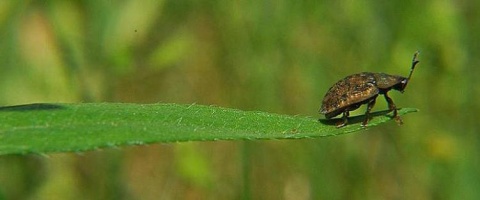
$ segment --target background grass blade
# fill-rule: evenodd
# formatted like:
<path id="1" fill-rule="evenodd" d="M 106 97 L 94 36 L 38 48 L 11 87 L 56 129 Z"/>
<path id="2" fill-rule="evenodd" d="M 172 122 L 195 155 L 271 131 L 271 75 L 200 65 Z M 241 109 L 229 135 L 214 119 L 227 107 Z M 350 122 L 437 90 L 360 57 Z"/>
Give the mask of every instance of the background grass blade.
<path id="1" fill-rule="evenodd" d="M 88 103 L 86 104 L 34 104 L 4 107 L 0 108 L 0 154 L 14 154 L 83 151 L 122 145 L 135 145 L 162 142 L 230 140 L 284 139 L 321 137 L 338 135 L 364 129 L 360 125 L 363 116 L 355 117 L 350 120 L 352 124 L 340 129 L 336 128 L 331 120 L 319 120 L 315 117 L 292 116 L 253 111 L 242 111 L 236 109 L 199 105 L 158 104 Z M 372 127 L 392 119 L 384 111 L 374 113 L 374 117 L 368 125 Z M 399 111 L 399 115 L 417 111 L 412 108 L 404 108 Z"/>

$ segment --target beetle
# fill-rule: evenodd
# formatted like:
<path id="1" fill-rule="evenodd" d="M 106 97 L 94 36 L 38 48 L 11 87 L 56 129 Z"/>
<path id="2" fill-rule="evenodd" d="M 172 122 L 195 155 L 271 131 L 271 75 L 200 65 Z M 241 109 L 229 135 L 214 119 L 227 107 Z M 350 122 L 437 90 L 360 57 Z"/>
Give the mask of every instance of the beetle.
<path id="1" fill-rule="evenodd" d="M 367 104 L 367 108 L 365 114 L 365 118 L 361 126 L 367 126 L 371 109 L 372 109 L 379 94 L 384 95 L 389 107 L 389 112 L 393 112 L 393 116 L 399 125 L 403 123 L 397 113 L 397 108 L 393 101 L 387 94 L 392 89 L 399 91 L 403 93 L 406 87 L 409 82 L 416 65 L 419 63 L 418 56 L 419 52 L 418 51 L 414 53 L 409 76 L 406 78 L 402 76 L 380 73 L 364 72 L 348 76 L 340 80 L 331 87 L 324 96 L 321 107 L 319 111 L 322 115 L 323 113 L 328 120 L 340 114 L 343 114 L 342 119 L 344 120 L 336 127 L 343 127 L 348 123 L 349 112 L 358 109 L 362 104 Z"/>

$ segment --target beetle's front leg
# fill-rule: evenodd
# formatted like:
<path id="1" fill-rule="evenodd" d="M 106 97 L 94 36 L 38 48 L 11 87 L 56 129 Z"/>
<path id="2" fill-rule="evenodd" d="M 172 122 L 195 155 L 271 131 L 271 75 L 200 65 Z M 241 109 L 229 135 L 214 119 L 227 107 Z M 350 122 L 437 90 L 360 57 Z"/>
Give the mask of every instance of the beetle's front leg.
<path id="1" fill-rule="evenodd" d="M 393 101 L 388 95 L 386 92 L 384 95 L 389 107 L 389 110 L 394 112 L 393 114 L 393 118 L 395 118 L 395 122 L 396 121 L 398 125 L 402 125 L 403 123 L 403 122 L 399 116 L 398 115 L 396 106 Z"/>

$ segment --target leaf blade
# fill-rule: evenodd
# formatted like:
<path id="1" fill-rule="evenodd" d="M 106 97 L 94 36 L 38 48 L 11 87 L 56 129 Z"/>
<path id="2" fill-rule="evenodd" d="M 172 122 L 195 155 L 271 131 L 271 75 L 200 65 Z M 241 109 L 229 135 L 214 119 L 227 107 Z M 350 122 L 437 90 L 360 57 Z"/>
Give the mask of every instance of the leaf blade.
<path id="1" fill-rule="evenodd" d="M 236 109 L 199 105 L 159 104 L 92 103 L 83 104 L 34 104 L 4 107 L 0 107 L 0 155 L 11 154 L 62 152 L 77 152 L 124 145 L 136 145 L 156 143 L 166 143 L 188 141 L 243 140 L 282 139 L 295 139 L 333 136 L 363 130 L 359 122 L 362 116 L 351 118 L 352 124 L 342 128 L 336 128 L 330 121 L 321 120 L 311 117 L 282 115 L 271 113 L 255 111 L 242 111 Z M 391 120 L 384 112 L 376 112 L 369 124 L 372 127 Z M 399 109 L 399 115 L 418 111 L 413 108 Z"/>

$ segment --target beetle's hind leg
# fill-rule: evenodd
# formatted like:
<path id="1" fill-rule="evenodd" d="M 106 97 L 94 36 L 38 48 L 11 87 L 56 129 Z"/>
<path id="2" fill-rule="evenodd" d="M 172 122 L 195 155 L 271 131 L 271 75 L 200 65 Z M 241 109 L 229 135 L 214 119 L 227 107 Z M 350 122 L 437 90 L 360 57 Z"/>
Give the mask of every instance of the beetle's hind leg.
<path id="1" fill-rule="evenodd" d="M 342 121 L 341 123 L 337 123 L 337 128 L 340 128 L 344 126 L 348 123 L 349 111 L 345 110 L 347 111 L 344 111 L 342 117 Z"/>
<path id="2" fill-rule="evenodd" d="M 386 92 L 384 95 L 386 100 L 388 104 L 389 110 L 394 112 L 393 114 L 393 118 L 395 118 L 395 120 L 399 126 L 400 125 L 404 123 L 403 122 L 399 116 L 398 115 L 396 106 L 393 101 L 388 95 Z"/>
<path id="3" fill-rule="evenodd" d="M 370 112 L 373 107 L 374 106 L 376 101 L 376 97 L 373 98 L 368 102 L 367 109 L 365 113 L 365 118 L 362 124 L 363 127 L 367 126 L 370 116 L 369 117 L 370 113 Z"/>

